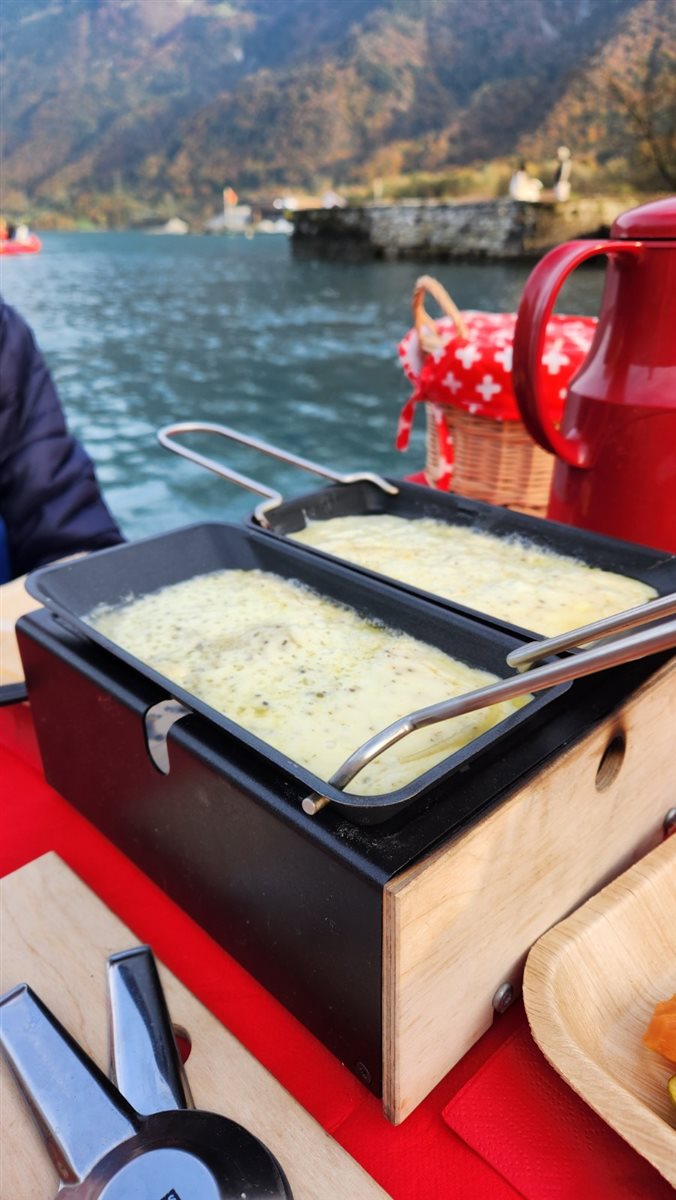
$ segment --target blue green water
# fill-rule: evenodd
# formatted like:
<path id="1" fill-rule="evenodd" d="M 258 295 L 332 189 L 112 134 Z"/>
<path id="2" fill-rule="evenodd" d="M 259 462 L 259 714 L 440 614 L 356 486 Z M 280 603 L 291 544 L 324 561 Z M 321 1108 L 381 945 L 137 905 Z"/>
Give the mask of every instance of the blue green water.
<path id="1" fill-rule="evenodd" d="M 253 508 L 257 499 L 157 446 L 155 430 L 173 420 L 200 419 L 225 423 L 345 472 L 362 468 L 399 476 L 420 469 L 424 461 L 424 416 L 419 412 L 411 447 L 405 456 L 393 449 L 398 412 L 410 389 L 397 363 L 396 346 L 410 324 L 410 296 L 415 278 L 425 270 L 439 277 L 462 309 L 515 310 L 529 269 L 521 264 L 349 264 L 294 261 L 286 237 L 171 237 L 131 234 L 46 234 L 41 255 L 0 260 L 0 291 L 30 322 L 54 376 L 72 430 L 87 446 L 108 502 L 128 537 L 134 538 L 203 519 L 238 519 Z M 319 486 L 312 477 L 240 447 L 193 438 L 191 444 L 290 496 Z M 566 287 L 561 308 L 570 312 L 597 312 L 602 272 L 585 270 Z"/>

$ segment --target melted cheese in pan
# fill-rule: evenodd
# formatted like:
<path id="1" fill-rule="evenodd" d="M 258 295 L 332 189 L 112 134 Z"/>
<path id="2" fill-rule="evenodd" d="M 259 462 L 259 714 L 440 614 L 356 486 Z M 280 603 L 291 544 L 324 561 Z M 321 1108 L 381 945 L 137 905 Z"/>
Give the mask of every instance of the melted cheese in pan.
<path id="1" fill-rule="evenodd" d="M 437 648 L 358 616 L 354 610 L 326 599 L 301 584 L 259 571 L 223 570 L 168 587 L 114 609 L 97 610 L 89 622 L 118 645 L 325 780 L 369 737 L 411 711 L 496 681 L 496 676 L 458 662 Z M 526 701 L 522 697 L 418 731 L 404 738 L 356 776 L 348 790 L 361 795 L 387 793 L 404 785 L 518 709 Z"/>
<path id="2" fill-rule="evenodd" d="M 632 578 L 590 566 L 578 560 L 551 552 L 517 537 L 502 538 L 467 527 L 425 518 L 413 521 L 387 514 L 341 517 L 323 521 L 310 521 L 305 529 L 290 536 L 297 540 L 372 570 L 546 636 L 552 636 L 650 600 L 658 594 L 650 586 Z"/>

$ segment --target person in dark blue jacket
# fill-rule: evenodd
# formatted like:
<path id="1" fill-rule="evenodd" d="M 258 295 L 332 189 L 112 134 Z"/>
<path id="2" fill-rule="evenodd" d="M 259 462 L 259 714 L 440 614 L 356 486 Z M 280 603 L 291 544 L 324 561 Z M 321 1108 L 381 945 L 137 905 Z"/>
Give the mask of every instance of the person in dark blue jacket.
<path id="1" fill-rule="evenodd" d="M 29 327 L 22 317 L 0 298 L 0 581 L 19 576 L 37 567 L 76 552 L 96 550 L 125 540 L 101 495 L 92 462 L 80 443 L 69 433 L 55 386 Z"/>

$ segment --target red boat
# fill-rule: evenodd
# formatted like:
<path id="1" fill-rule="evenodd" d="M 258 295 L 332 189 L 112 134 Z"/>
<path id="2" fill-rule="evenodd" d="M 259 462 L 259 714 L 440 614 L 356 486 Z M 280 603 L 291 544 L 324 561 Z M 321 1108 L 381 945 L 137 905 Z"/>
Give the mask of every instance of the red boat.
<path id="1" fill-rule="evenodd" d="M 0 238 L 0 255 L 36 254 L 42 249 L 42 243 L 37 235 L 31 233 L 25 237 L 18 239 Z"/>

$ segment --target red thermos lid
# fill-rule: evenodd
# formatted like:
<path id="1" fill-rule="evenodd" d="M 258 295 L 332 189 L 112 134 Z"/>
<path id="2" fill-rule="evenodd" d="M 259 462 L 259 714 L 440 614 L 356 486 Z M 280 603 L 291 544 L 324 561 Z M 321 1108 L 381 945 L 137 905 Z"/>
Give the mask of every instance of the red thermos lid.
<path id="1" fill-rule="evenodd" d="M 647 203 L 621 214 L 612 225 L 610 237 L 634 240 L 657 239 L 676 239 L 676 195 Z"/>

